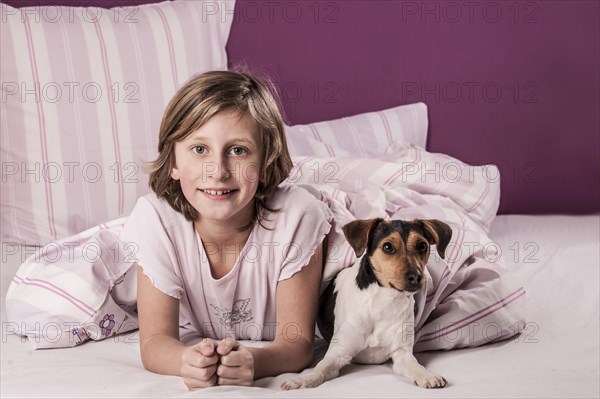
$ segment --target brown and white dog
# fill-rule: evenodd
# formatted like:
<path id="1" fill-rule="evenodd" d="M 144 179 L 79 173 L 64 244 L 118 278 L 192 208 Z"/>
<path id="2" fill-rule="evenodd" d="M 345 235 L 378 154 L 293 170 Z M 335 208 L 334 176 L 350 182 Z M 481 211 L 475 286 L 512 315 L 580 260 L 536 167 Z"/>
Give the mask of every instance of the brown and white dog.
<path id="1" fill-rule="evenodd" d="M 408 378 L 422 388 L 442 388 L 448 383 L 443 377 L 430 372 L 418 363 L 412 352 L 414 341 L 414 294 L 426 284 L 423 275 L 429 257 L 430 245 L 434 245 L 442 259 L 452 234 L 451 228 L 439 220 L 387 221 L 379 218 L 366 220 L 356 220 L 344 226 L 343 231 L 347 240 L 354 250 L 358 258 L 354 265 L 342 270 L 330 283 L 321 296 L 317 324 L 322 335 L 330 345 L 324 357 L 313 370 L 283 383 L 281 388 L 285 390 L 315 387 L 338 376 L 341 368 L 351 362 L 365 364 L 381 364 L 392 358 L 394 372 Z"/>

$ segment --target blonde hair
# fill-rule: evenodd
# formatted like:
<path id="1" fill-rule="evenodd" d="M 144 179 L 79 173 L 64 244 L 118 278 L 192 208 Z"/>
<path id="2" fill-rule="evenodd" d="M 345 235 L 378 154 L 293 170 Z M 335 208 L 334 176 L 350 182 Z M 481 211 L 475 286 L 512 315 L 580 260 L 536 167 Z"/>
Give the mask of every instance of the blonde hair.
<path id="1" fill-rule="evenodd" d="M 258 186 L 254 199 L 254 212 L 252 221 L 240 230 L 245 230 L 256 222 L 261 223 L 263 209 L 275 212 L 280 210 L 268 208 L 266 201 L 281 182 L 287 178 L 292 168 L 292 162 L 288 150 L 284 130 L 284 122 L 276 98 L 277 93 L 269 80 L 265 79 L 266 83 L 245 72 L 227 71 L 210 71 L 193 77 L 178 90 L 166 107 L 160 127 L 157 159 L 146 165 L 149 175 L 149 185 L 158 197 L 164 197 L 173 209 L 183 214 L 188 221 L 196 221 L 199 215 L 197 210 L 186 200 L 179 181 L 171 178 L 171 172 L 175 162 L 174 148 L 175 143 L 184 139 L 199 128 L 213 116 L 224 110 L 237 110 L 240 116 L 249 116 L 256 124 L 259 130 L 262 142 L 261 166 L 259 172 Z"/>

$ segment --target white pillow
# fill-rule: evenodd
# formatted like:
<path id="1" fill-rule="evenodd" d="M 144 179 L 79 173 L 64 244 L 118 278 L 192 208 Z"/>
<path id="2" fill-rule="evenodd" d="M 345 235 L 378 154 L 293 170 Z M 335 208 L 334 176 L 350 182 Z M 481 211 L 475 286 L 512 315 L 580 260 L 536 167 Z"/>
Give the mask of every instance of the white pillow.
<path id="1" fill-rule="evenodd" d="M 365 113 L 339 119 L 314 123 L 306 125 L 297 125 L 286 128 L 286 136 L 291 156 L 304 156 L 309 155 L 329 157 L 346 157 L 350 156 L 371 157 L 386 153 L 391 144 L 395 142 L 409 143 L 425 148 L 426 144 L 428 124 L 427 107 L 423 102 L 414 104 L 404 105 L 381 111 Z"/>
<path id="2" fill-rule="evenodd" d="M 222 18 L 235 7 L 233 1 L 177 1 L 139 6 L 108 9 L 75 7 L 50 7 L 14 8 L 1 3 L 1 27 L 2 113 L 0 151 L 2 163 L 1 223 L 3 240 L 38 246 L 72 235 L 98 224 L 129 214 L 139 197 L 149 192 L 147 177 L 141 169 L 141 161 L 153 160 L 157 153 L 158 131 L 164 108 L 179 86 L 195 74 L 215 69 L 227 70 L 226 44 L 233 18 Z"/>

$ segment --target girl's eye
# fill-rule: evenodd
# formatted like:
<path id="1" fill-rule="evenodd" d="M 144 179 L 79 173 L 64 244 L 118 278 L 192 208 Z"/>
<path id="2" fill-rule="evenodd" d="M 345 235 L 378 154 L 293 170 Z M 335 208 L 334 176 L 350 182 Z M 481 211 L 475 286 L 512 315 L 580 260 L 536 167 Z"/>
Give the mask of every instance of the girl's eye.
<path id="1" fill-rule="evenodd" d="M 205 152 L 205 148 L 201 146 L 195 146 L 193 149 L 196 154 L 203 154 Z"/>
<path id="2" fill-rule="evenodd" d="M 417 251 L 421 253 L 423 253 L 427 251 L 428 250 L 428 246 L 426 242 L 422 241 L 420 241 L 417 245 Z"/>
<path id="3" fill-rule="evenodd" d="M 234 147 L 230 150 L 233 155 L 239 156 L 244 154 L 248 151 L 245 148 L 241 147 Z"/>
<path id="4" fill-rule="evenodd" d="M 394 248 L 392 244 L 388 242 L 385 242 L 382 247 L 383 252 L 390 254 L 394 252 Z"/>

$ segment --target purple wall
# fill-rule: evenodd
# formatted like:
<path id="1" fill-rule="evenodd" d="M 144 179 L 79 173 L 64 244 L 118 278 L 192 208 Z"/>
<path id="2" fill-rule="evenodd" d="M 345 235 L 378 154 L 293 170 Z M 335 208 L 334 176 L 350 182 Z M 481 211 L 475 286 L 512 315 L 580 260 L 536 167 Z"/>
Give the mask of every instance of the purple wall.
<path id="1" fill-rule="evenodd" d="M 595 1 L 486 1 L 464 2 L 422 1 L 364 1 L 238 1 L 227 49 L 232 64 L 243 63 L 271 74 L 281 88 L 288 121 L 293 124 L 323 120 L 420 101 L 428 104 L 430 125 L 427 147 L 429 151 L 446 153 L 472 164 L 495 163 L 502 172 L 502 192 L 500 213 L 588 213 L 600 211 L 600 40 L 599 21 L 600 3 Z M 118 4 L 138 4 L 149 1 L 104 1 L 10 0 L 8 4 L 90 4 L 108 7 Z"/>

